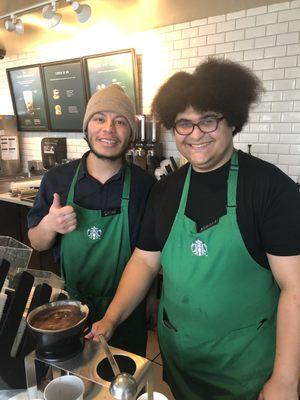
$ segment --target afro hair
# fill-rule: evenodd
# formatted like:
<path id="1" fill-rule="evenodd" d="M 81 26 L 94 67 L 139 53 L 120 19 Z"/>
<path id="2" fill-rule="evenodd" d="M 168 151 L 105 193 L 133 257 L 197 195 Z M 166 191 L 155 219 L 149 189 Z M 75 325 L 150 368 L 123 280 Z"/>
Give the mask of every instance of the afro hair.
<path id="1" fill-rule="evenodd" d="M 179 72 L 175 74 L 165 83 L 159 89 L 152 103 L 152 111 L 160 120 L 167 129 L 171 129 L 174 125 L 176 116 L 190 106 L 196 110 L 201 112 L 210 111 L 221 113 L 225 118 L 230 126 L 235 126 L 234 134 L 240 132 L 245 124 L 248 120 L 250 106 L 258 101 L 264 89 L 260 80 L 251 70 L 244 66 L 233 61 L 216 58 L 209 58 L 199 65 L 192 74 L 184 72 Z"/>

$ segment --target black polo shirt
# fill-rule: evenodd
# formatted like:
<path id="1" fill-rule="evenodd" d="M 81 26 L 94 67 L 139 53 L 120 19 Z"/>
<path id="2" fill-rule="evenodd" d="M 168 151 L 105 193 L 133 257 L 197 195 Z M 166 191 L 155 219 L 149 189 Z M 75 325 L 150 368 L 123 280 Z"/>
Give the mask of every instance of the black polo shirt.
<path id="1" fill-rule="evenodd" d="M 78 176 L 78 180 L 75 189 L 74 202 L 80 206 L 88 209 L 99 210 L 108 210 L 120 208 L 126 162 L 124 162 L 122 168 L 104 184 L 103 184 L 88 174 L 86 163 L 88 152 L 83 155 Z M 72 179 L 81 160 L 76 160 L 68 163 L 51 168 L 43 177 L 39 191 L 32 208 L 28 214 L 28 229 L 38 225 L 42 218 L 48 214 L 51 205 L 53 201 L 53 194 L 57 192 L 60 196 L 61 205 L 65 206 Z M 146 203 L 150 190 L 156 180 L 142 169 L 135 165 L 130 165 L 131 173 L 131 184 L 129 206 L 129 229 L 131 248 L 135 248 Z M 61 235 L 58 235 L 54 248 L 54 257 L 58 263 L 59 257 Z"/>
<path id="2" fill-rule="evenodd" d="M 237 221 L 244 242 L 249 253 L 256 262 L 265 268 L 269 268 L 266 253 L 281 256 L 300 255 L 300 195 L 296 184 L 285 174 L 275 166 L 262 160 L 238 150 L 239 168 L 237 195 Z M 189 165 L 185 165 L 174 173 L 158 182 L 154 187 L 150 195 L 145 214 L 137 247 L 147 251 L 162 251 L 168 237 L 178 209 L 184 183 Z M 227 181 L 229 172 L 230 162 L 215 170 L 205 173 L 198 173 L 192 170 L 191 179 L 185 214 L 197 223 L 199 231 L 209 227 L 211 223 L 215 222 L 226 213 L 227 193 Z"/>

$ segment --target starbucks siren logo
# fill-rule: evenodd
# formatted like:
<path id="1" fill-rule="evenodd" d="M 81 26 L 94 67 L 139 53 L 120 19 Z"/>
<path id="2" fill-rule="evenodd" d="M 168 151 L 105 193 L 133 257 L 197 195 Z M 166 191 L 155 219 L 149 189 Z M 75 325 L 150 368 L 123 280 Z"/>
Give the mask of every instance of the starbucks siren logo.
<path id="1" fill-rule="evenodd" d="M 200 240 L 198 239 L 192 243 L 191 248 L 192 253 L 197 256 L 207 256 L 207 245 L 203 242 Z"/>
<path id="2" fill-rule="evenodd" d="M 90 228 L 87 231 L 87 235 L 90 239 L 95 240 L 101 239 L 102 235 L 102 230 L 94 226 Z"/>

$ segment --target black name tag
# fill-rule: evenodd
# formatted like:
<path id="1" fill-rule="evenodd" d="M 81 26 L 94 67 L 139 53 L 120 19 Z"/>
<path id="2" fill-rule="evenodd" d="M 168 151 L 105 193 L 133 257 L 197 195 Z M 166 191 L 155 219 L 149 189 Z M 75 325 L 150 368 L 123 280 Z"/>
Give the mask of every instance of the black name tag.
<path id="1" fill-rule="evenodd" d="M 216 219 L 203 226 L 198 229 L 198 233 L 203 232 L 205 230 L 206 230 L 219 223 L 219 218 Z"/>
<path id="2" fill-rule="evenodd" d="M 111 216 L 122 213 L 120 208 L 115 208 L 117 209 L 105 210 L 101 210 L 101 216 L 104 217 Z"/>

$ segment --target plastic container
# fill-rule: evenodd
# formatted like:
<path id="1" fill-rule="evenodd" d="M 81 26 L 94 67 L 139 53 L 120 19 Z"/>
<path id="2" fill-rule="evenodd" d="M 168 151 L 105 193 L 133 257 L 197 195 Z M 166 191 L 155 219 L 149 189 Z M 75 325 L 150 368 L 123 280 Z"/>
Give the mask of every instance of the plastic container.
<path id="1" fill-rule="evenodd" d="M 8 279 L 11 279 L 19 268 L 26 269 L 30 260 L 33 249 L 15 239 L 8 236 L 0 236 L 0 259 L 7 259 L 10 263 L 10 268 L 8 274 Z"/>

